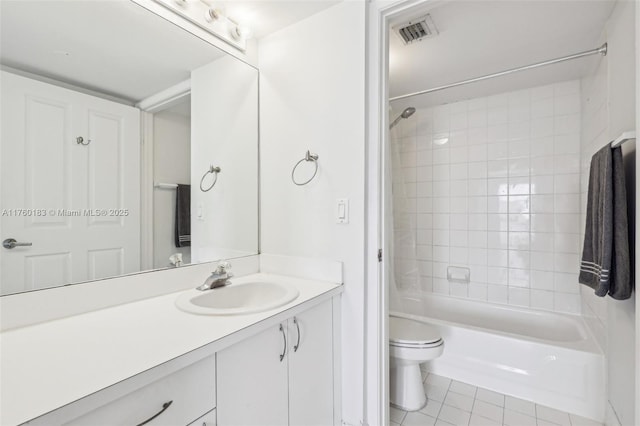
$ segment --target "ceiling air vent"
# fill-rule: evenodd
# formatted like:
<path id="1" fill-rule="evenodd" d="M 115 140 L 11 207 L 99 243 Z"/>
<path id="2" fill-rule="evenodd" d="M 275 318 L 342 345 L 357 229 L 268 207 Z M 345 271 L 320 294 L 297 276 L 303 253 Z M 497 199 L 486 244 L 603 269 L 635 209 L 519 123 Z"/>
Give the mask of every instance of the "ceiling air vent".
<path id="1" fill-rule="evenodd" d="M 438 35 L 438 31 L 430 15 L 428 14 L 421 18 L 398 25 L 393 28 L 406 45 L 420 40 Z"/>

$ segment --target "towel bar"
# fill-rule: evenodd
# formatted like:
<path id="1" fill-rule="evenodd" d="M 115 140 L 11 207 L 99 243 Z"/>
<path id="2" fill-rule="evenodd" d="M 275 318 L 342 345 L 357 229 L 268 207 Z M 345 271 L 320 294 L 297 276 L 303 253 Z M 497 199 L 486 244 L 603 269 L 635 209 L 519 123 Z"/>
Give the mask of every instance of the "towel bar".
<path id="1" fill-rule="evenodd" d="M 614 148 L 630 140 L 635 140 L 636 138 L 636 132 L 634 131 L 628 131 L 623 133 L 611 143 L 611 147 Z"/>

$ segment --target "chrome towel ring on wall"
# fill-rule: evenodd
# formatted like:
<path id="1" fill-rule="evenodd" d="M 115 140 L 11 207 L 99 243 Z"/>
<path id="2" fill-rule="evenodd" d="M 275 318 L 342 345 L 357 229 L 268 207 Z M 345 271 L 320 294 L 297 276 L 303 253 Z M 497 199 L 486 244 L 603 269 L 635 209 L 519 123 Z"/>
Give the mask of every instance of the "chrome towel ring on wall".
<path id="1" fill-rule="evenodd" d="M 313 180 L 316 175 L 318 171 L 318 163 L 317 161 L 319 157 L 317 154 L 311 154 L 309 150 L 307 150 L 305 157 L 298 161 L 294 167 L 291 173 L 291 178 L 294 184 L 301 186 L 308 184 L 312 180 Z M 295 172 L 298 166 L 303 162 L 308 162 L 311 161 L 314 163 L 315 167 L 313 174 L 307 181 L 301 182 L 296 181 L 295 176 Z"/>
<path id="2" fill-rule="evenodd" d="M 207 192 L 212 189 L 215 185 L 217 181 L 218 177 L 218 175 L 221 171 L 221 167 L 215 167 L 211 164 L 209 170 L 207 170 L 201 179 L 200 184 L 200 188 L 202 192 Z M 208 174 L 214 174 L 214 179 L 210 186 L 206 189 L 203 187 L 203 183 Z"/>

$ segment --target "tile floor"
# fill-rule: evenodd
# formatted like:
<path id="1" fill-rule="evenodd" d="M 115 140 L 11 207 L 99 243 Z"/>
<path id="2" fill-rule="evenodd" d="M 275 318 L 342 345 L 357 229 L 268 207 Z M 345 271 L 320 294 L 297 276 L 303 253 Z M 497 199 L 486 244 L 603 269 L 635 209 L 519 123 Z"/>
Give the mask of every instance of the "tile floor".
<path id="1" fill-rule="evenodd" d="M 428 399 L 427 405 L 419 411 L 413 412 L 408 412 L 391 407 L 391 426 L 525 426 L 602 426 L 595 421 L 509 396 L 433 374 L 423 373 L 425 377 L 424 384 Z"/>

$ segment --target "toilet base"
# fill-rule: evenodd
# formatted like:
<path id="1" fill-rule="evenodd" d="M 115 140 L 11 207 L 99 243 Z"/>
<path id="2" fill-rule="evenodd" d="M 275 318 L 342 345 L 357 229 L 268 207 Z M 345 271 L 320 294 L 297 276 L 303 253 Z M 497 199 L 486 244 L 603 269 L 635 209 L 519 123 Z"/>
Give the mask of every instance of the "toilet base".
<path id="1" fill-rule="evenodd" d="M 422 377 L 418 363 L 414 363 L 407 365 L 392 365 L 390 369 L 390 403 L 399 408 L 406 411 L 415 411 L 419 410 L 425 406 L 427 402 L 426 396 L 422 381 Z"/>

